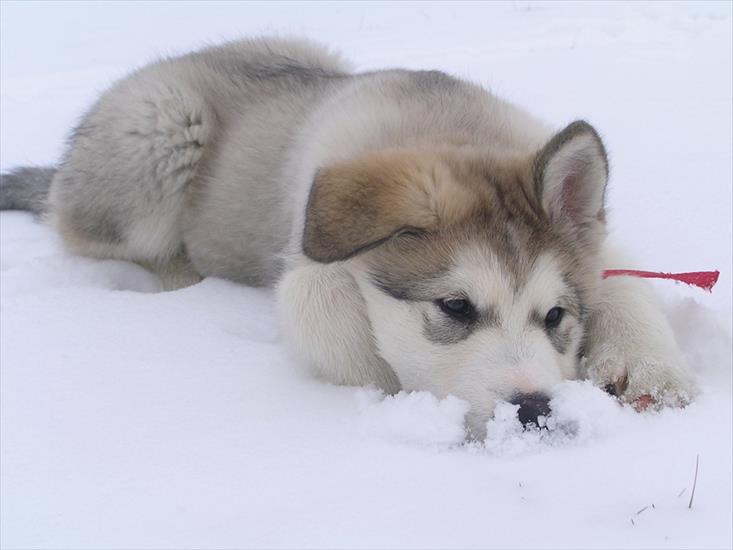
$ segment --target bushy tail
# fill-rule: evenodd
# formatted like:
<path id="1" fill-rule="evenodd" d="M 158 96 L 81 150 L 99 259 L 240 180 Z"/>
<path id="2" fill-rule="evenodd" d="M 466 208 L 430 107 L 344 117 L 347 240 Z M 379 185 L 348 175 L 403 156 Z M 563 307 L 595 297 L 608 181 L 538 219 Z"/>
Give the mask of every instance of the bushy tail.
<path id="1" fill-rule="evenodd" d="M 0 174 L 0 210 L 26 210 L 40 215 L 46 211 L 48 191 L 56 169 L 51 167 L 24 167 L 5 173 Z"/>

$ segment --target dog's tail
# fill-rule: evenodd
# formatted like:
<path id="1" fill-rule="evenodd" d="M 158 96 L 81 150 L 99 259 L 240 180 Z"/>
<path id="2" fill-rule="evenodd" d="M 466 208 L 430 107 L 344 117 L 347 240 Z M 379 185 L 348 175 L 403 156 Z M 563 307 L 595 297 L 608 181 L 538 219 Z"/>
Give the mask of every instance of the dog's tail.
<path id="1" fill-rule="evenodd" d="M 23 210 L 32 212 L 38 215 L 45 213 L 47 209 L 47 198 L 51 182 L 57 169 L 50 167 L 23 167 L 9 172 L 0 174 L 0 210 Z"/>

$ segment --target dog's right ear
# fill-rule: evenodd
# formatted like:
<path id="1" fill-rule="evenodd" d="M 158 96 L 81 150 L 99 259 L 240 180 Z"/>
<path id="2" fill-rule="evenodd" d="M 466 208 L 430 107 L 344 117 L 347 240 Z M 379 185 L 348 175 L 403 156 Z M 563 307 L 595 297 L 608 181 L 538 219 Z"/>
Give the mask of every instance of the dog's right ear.
<path id="1" fill-rule="evenodd" d="M 314 179 L 305 213 L 305 224 L 302 244 L 305 255 L 316 261 L 326 263 L 344 260 L 370 249 L 403 232 L 434 230 L 442 224 L 447 224 L 467 214 L 475 204 L 471 193 L 454 182 L 447 167 L 434 156 L 407 151 L 386 151 L 366 155 L 346 161 L 339 162 L 319 170 Z"/>

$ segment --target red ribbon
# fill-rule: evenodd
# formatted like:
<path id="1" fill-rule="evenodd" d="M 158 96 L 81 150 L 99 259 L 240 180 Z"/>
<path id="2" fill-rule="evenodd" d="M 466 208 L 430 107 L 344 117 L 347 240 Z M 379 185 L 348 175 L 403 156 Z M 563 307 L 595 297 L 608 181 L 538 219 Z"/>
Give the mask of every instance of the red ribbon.
<path id="1" fill-rule="evenodd" d="M 684 283 L 689 285 L 696 286 L 705 290 L 711 293 L 713 286 L 718 282 L 719 271 L 709 271 L 678 273 L 670 273 L 617 269 L 603 270 L 602 275 L 603 279 L 614 276 L 633 276 L 645 278 L 669 279 Z"/>

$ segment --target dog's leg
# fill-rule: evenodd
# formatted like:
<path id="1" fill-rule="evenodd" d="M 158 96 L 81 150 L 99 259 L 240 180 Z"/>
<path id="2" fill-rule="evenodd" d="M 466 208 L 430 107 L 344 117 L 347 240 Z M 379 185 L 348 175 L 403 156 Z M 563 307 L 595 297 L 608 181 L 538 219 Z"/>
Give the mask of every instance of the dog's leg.
<path id="1" fill-rule="evenodd" d="M 362 385 L 373 384 L 389 393 L 396 393 L 401 387 L 391 368 L 375 351 L 375 344 L 366 311 L 366 304 L 352 275 L 342 267 L 332 264 L 326 265 L 309 262 L 287 271 L 277 286 L 277 300 L 285 338 L 297 357 L 303 359 L 316 374 L 332 383 L 347 385 Z"/>
<path id="2" fill-rule="evenodd" d="M 646 395 L 651 396 L 656 404 L 685 405 L 693 396 L 696 389 L 692 375 L 675 341 L 672 330 L 648 282 L 632 277 L 611 277 L 601 282 L 598 292 L 590 311 L 586 345 L 586 375 L 594 382 L 618 395 L 623 401 L 643 405 L 639 398 Z"/>
<path id="3" fill-rule="evenodd" d="M 161 280 L 163 290 L 168 291 L 175 290 L 196 284 L 202 280 L 202 276 L 196 271 L 191 262 L 184 252 L 182 252 L 172 258 L 159 261 L 138 261 L 141 266 L 157 275 Z"/>
<path id="4" fill-rule="evenodd" d="M 213 135 L 215 116 L 204 97 L 175 78 L 142 72 L 129 77 L 104 94 L 75 131 L 69 152 L 52 181 L 49 196 L 49 217 L 72 252 L 93 257 L 124 259 L 162 265 L 176 256 L 182 248 L 180 221 L 186 205 L 188 187 L 196 175 L 198 164 Z"/>

